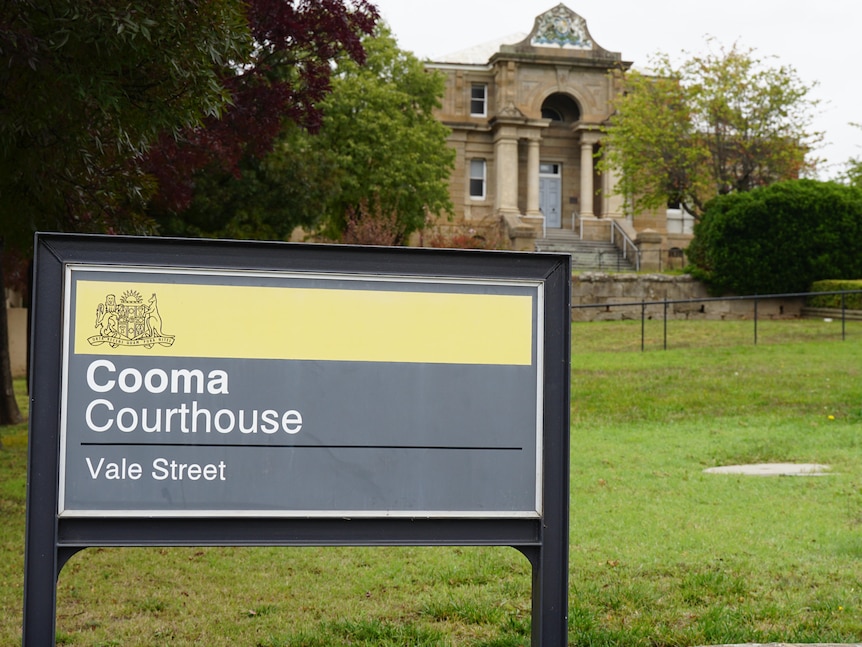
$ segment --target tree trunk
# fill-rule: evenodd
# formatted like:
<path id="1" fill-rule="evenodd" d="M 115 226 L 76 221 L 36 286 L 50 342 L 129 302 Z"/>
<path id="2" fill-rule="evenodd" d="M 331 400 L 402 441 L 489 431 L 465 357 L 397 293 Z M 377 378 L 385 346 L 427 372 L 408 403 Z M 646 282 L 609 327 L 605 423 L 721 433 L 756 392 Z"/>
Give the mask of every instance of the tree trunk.
<path id="1" fill-rule="evenodd" d="M 2 295 L 2 303 L 0 303 L 0 425 L 9 425 L 19 423 L 23 420 L 14 394 L 9 345 L 8 320 L 6 308 L 5 285 L 5 275 L 3 271 L 3 240 L 0 236 L 0 295 Z"/>

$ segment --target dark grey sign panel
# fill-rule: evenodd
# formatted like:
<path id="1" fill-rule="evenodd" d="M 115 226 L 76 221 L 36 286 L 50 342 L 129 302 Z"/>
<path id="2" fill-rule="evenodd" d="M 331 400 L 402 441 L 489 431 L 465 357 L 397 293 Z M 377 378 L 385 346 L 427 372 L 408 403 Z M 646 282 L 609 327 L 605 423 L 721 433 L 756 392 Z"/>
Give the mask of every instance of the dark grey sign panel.
<path id="1" fill-rule="evenodd" d="M 536 436 L 535 431 L 535 390 L 520 388 L 535 376 L 531 367 L 502 367 L 255 360 L 198 360 L 193 365 L 205 375 L 219 370 L 230 376 L 230 395 L 191 394 L 95 393 L 87 387 L 87 369 L 97 363 L 94 373 L 100 385 L 131 364 L 137 372 L 188 367 L 186 360 L 70 358 L 64 466 L 63 515 L 83 511 L 97 515 L 112 511 L 155 512 L 279 513 L 354 515 L 377 511 L 393 514 L 497 515 L 537 511 Z M 297 411 L 288 427 L 282 428 L 284 412 Z"/>
<path id="2" fill-rule="evenodd" d="M 538 352 L 541 322 L 541 283 L 474 279 L 467 281 L 322 275 L 205 272 L 184 268 L 157 271 L 138 268 L 71 265 L 67 269 L 64 417 L 61 433 L 61 516 L 179 516 L 192 515 L 534 517 L 541 515 L 541 357 Z M 334 349 L 330 334 L 309 338 L 345 307 L 353 317 L 373 320 L 350 348 Z M 411 325 L 423 327 L 405 349 L 390 338 Z M 279 318 L 305 318 L 301 331 L 278 325 Z M 278 336 L 300 335 L 299 339 L 263 340 L 267 330 Z M 146 320 L 157 306 L 158 323 Z"/>

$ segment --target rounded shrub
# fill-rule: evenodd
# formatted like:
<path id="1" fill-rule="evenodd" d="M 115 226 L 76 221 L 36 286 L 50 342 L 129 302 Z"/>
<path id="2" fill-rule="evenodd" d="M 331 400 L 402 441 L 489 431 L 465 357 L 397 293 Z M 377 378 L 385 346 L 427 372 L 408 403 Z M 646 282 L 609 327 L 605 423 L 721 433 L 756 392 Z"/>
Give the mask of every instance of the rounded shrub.
<path id="1" fill-rule="evenodd" d="M 862 278 L 862 190 L 832 182 L 793 179 L 748 192 L 718 196 L 707 205 L 704 215 L 694 228 L 694 238 L 687 252 L 695 276 L 703 280 L 717 293 L 763 294 L 807 291 L 814 280 Z"/>

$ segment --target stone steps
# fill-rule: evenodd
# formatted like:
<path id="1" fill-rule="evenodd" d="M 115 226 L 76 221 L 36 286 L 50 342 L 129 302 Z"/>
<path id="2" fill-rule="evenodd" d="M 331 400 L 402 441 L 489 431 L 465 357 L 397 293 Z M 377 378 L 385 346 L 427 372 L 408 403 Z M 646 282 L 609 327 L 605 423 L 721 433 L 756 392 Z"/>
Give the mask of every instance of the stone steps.
<path id="1" fill-rule="evenodd" d="M 536 251 L 560 253 L 569 253 L 572 258 L 572 269 L 576 272 L 596 271 L 603 272 L 634 272 L 634 266 L 625 258 L 617 247 L 606 241 L 587 241 L 581 240 L 572 232 L 564 230 L 549 230 L 544 238 L 536 239 Z"/>

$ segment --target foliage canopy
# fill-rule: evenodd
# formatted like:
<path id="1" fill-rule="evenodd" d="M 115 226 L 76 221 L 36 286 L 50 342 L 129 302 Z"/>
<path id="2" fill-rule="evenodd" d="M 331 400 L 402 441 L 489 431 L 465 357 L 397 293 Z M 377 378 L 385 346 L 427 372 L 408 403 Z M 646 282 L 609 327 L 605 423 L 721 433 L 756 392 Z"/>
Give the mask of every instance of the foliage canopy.
<path id="1" fill-rule="evenodd" d="M 363 60 L 362 35 L 371 32 L 379 14 L 367 0 L 222 0 L 167 2 L 76 0 L 23 0 L 0 5 L 0 222 L 9 243 L 27 248 L 34 229 L 140 233 L 151 232 L 152 224 L 143 214 L 143 206 L 154 193 L 169 208 L 187 204 L 195 170 L 210 164 L 237 173 L 239 159 L 248 151 L 260 154 L 270 149 L 285 119 L 314 130 L 321 122 L 320 102 L 328 92 L 335 59 Z"/>
<path id="2" fill-rule="evenodd" d="M 194 192 L 189 208 L 175 213 L 163 210 L 157 214 L 163 232 L 173 234 L 279 239 L 288 236 L 295 227 L 322 227 L 329 238 L 341 238 L 349 221 L 392 217 L 392 242 L 402 242 L 412 232 L 423 227 L 428 213 L 440 214 L 452 210 L 447 184 L 455 154 L 447 145 L 448 129 L 433 116 L 443 92 L 442 76 L 427 73 L 418 58 L 400 49 L 387 26 L 381 25 L 362 41 L 366 56 L 363 64 L 344 58 L 335 65 L 330 93 L 318 106 L 322 117 L 319 129 L 312 133 L 288 121 L 283 125 L 272 151 L 262 156 L 248 150 L 238 163 L 239 174 L 219 166 L 210 166 L 193 177 Z"/>
<path id="3" fill-rule="evenodd" d="M 145 167 L 158 181 L 159 192 L 154 204 L 159 211 L 179 214 L 188 207 L 196 191 L 197 174 L 201 170 L 239 175 L 251 158 L 262 159 L 271 149 L 287 121 L 313 132 L 319 129 L 323 118 L 322 101 L 331 90 L 331 81 L 336 65 L 348 60 L 360 64 L 366 60 L 362 37 L 372 32 L 378 18 L 377 9 L 366 0 L 250 0 L 241 3 L 246 9 L 253 47 L 248 57 L 241 62 L 222 69 L 222 82 L 230 94 L 231 104 L 219 118 L 208 118 L 201 126 L 183 129 L 179 137 L 163 136 L 147 157 Z"/>
<path id="4" fill-rule="evenodd" d="M 194 128 L 208 117 L 219 118 L 230 96 L 220 77 L 228 63 L 247 58 L 252 42 L 240 2 L 220 0 L 202 3 L 161 3 L 156 10 L 150 3 L 85 0 L 59 0 L 49 3 L 25 0 L 0 6 L 0 208 L 0 222 L 9 243 L 27 247 L 35 229 L 101 231 L 118 229 L 117 212 L 133 213 L 152 186 L 134 163 L 163 132 L 172 137 L 185 128 Z M 122 229 L 138 231 L 141 223 L 129 217 Z"/>
<path id="5" fill-rule="evenodd" d="M 20 0 L 0 3 L 0 232 L 19 265 L 29 251 L 35 230 L 152 234 L 154 226 L 143 210 L 154 193 L 168 208 L 187 203 L 194 171 L 210 163 L 238 173 L 238 160 L 247 151 L 262 152 L 270 148 L 285 118 L 312 129 L 320 125 L 319 104 L 328 91 L 334 61 L 342 55 L 359 62 L 365 56 L 360 37 L 372 30 L 379 13 L 367 0 L 215 0 L 152 3 L 141 0 Z M 0 319 L 0 394 L 13 410 L 4 323 Z M 15 420 L 1 409 L 0 425 Z"/>
<path id="6" fill-rule="evenodd" d="M 817 103 L 808 96 L 813 86 L 804 84 L 791 66 L 770 67 L 751 50 L 735 46 L 691 57 L 677 67 L 665 53 L 654 58 L 652 75 L 631 71 L 625 76 L 624 91 L 615 103 L 615 110 L 606 129 L 603 168 L 615 170 L 620 178 L 617 190 L 625 196 L 634 212 L 663 207 L 670 203 L 680 203 L 690 214 L 700 218 L 707 202 L 715 196 L 746 191 L 803 175 L 817 163 L 808 156 L 822 136 L 810 128 Z"/>
<path id="7" fill-rule="evenodd" d="M 862 277 L 862 190 L 833 182 L 821 182 L 803 179 L 783 182 L 748 192 L 721 196 L 710 202 L 701 221 L 695 224 L 694 239 L 688 249 L 688 256 L 695 268 L 695 275 L 707 281 L 716 291 L 749 294 L 791 293 L 807 291 L 813 282 L 826 279 L 854 279 Z"/>
<path id="8" fill-rule="evenodd" d="M 399 48 L 387 25 L 379 25 L 374 37 L 364 39 L 367 61 L 362 67 L 349 60 L 339 64 L 332 92 L 323 103 L 324 117 L 319 146 L 334 153 L 337 166 L 341 172 L 341 190 L 327 206 L 327 221 L 340 231 L 349 212 L 359 213 L 364 203 L 376 205 L 382 214 L 394 214 L 403 238 L 424 226 L 428 212 L 438 215 L 452 211 L 448 180 L 454 165 L 454 151 L 447 146 L 448 128 L 437 120 L 432 111 L 439 106 L 444 89 L 443 75 L 428 72 L 414 55 Z"/>
<path id="9" fill-rule="evenodd" d="M 862 159 L 851 159 L 846 172 L 846 178 L 849 183 L 859 188 L 862 188 Z"/>
<path id="10" fill-rule="evenodd" d="M 844 174 L 844 180 L 848 183 L 862 189 L 862 158 L 855 157 L 848 160 Z M 855 124 L 854 122 L 853 126 L 862 129 L 862 124 Z"/>

